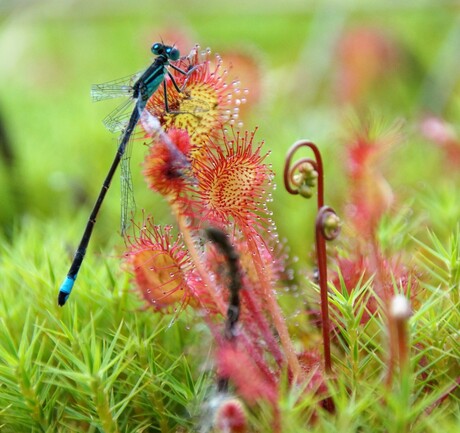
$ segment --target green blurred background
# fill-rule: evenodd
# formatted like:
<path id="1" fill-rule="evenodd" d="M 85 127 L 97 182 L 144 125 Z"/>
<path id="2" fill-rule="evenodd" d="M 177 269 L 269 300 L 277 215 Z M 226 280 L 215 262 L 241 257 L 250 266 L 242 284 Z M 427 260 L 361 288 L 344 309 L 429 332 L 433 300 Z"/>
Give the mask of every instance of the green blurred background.
<path id="1" fill-rule="evenodd" d="M 147 66 L 151 60 L 150 45 L 161 38 L 190 41 L 190 46 L 179 46 L 184 54 L 196 43 L 224 56 L 226 52 L 239 52 L 251 57 L 258 82 L 242 82 L 242 87 L 261 87 L 259 98 L 244 119 L 245 127 L 250 130 L 258 125 L 257 139 L 265 140 L 278 185 L 272 205 L 281 236 L 289 240 L 293 254 L 306 257 L 311 243 L 314 203 L 288 196 L 282 185 L 283 159 L 289 146 L 297 139 L 310 138 L 318 144 L 323 152 L 326 174 L 326 201 L 340 211 L 346 203 L 347 184 L 344 174 L 343 149 L 351 112 L 370 111 L 389 123 L 398 118 L 404 118 L 406 138 L 387 168 L 390 182 L 398 195 L 410 197 L 410 189 L 424 183 L 426 178 L 443 172 L 439 152 L 427 143 L 418 133 L 418 123 L 426 112 L 434 113 L 456 124 L 460 115 L 459 91 L 460 51 L 460 8 L 458 2 L 422 1 L 322 1 L 288 0 L 205 2 L 201 0 L 165 2 L 151 1 L 18 1 L 0 0 L 0 115 L 3 128 L 0 169 L 1 229 L 11 238 L 15 230 L 27 230 L 31 218 L 50 222 L 62 240 L 62 252 L 70 256 L 77 244 L 90 210 L 115 152 L 117 139 L 104 128 L 100 120 L 116 106 L 116 100 L 92 104 L 89 93 L 91 84 L 126 76 Z M 368 31 L 382 36 L 388 53 L 381 55 L 378 73 L 357 97 L 345 97 L 340 92 L 341 75 L 347 62 L 347 52 L 339 47 L 353 31 L 364 38 Z M 118 182 L 114 182 L 101 212 L 91 248 L 92 252 L 123 243 L 118 235 L 120 208 Z M 138 209 L 145 209 L 154 215 L 158 223 L 170 222 L 170 217 L 160 198 L 146 190 L 138 168 L 145 150 L 140 142 L 135 145 L 132 165 Z M 66 257 L 59 266 L 64 276 L 69 261 Z M 363 60 L 373 56 L 372 47 L 363 53 Z"/>

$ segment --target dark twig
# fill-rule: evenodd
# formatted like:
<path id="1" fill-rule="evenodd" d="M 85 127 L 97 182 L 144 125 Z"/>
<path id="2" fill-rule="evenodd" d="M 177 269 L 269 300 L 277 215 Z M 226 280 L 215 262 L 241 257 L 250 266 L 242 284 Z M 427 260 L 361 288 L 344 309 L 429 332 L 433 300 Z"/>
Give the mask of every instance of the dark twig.
<path id="1" fill-rule="evenodd" d="M 229 289 L 230 295 L 229 303 L 227 312 L 226 333 L 226 338 L 231 339 L 235 338 L 235 326 L 238 320 L 240 312 L 240 299 L 239 292 L 242 286 L 239 264 L 239 256 L 232 245 L 231 245 L 225 232 L 213 227 L 207 229 L 206 232 L 208 239 L 216 245 L 227 260 L 228 268 L 230 279 Z"/>
<path id="2" fill-rule="evenodd" d="M 239 256 L 230 242 L 225 232 L 216 228 L 212 227 L 205 230 L 209 240 L 215 244 L 226 259 L 228 267 L 228 273 L 230 277 L 229 290 L 230 294 L 224 336 L 229 341 L 233 341 L 236 336 L 235 328 L 239 318 L 240 312 L 240 297 L 239 293 L 242 286 L 242 281 L 239 263 Z M 225 392 L 228 388 L 228 378 L 221 376 L 218 380 L 218 391 Z"/>

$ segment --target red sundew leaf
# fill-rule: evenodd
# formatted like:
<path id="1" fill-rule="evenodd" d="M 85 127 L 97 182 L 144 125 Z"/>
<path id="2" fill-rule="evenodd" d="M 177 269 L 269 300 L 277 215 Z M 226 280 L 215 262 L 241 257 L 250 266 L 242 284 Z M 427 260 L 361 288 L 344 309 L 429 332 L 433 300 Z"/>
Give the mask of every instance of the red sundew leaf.
<path id="1" fill-rule="evenodd" d="M 226 398 L 218 408 L 215 414 L 215 424 L 221 432 L 236 433 L 245 433 L 247 430 L 247 417 L 242 402 L 235 398 Z"/>
<path id="2" fill-rule="evenodd" d="M 176 308 L 182 309 L 191 301 L 193 293 L 193 287 L 197 282 L 191 278 L 192 263 L 187 251 L 183 247 L 182 240 L 180 236 L 173 240 L 170 225 L 164 228 L 154 225 L 151 219 L 147 219 L 137 235 L 127 237 L 128 249 L 123 256 L 128 269 L 134 274 L 133 281 L 138 292 L 148 305 L 158 311 L 167 312 Z"/>
<path id="3" fill-rule="evenodd" d="M 143 166 L 144 168 L 143 173 L 148 184 L 151 189 L 165 196 L 175 199 L 189 188 L 190 179 L 192 174 L 189 159 L 189 155 L 191 148 L 189 137 L 187 132 L 183 130 L 171 129 L 165 138 L 151 146 L 148 153 L 145 158 Z"/>
<path id="4" fill-rule="evenodd" d="M 169 76 L 165 79 L 169 109 L 167 113 L 165 109 L 164 92 L 155 92 L 147 103 L 146 108 L 149 113 L 159 120 L 162 127 L 167 131 L 171 128 L 184 129 L 188 132 L 195 152 L 199 152 L 213 140 L 224 125 L 237 119 L 239 107 L 241 102 L 238 96 L 241 92 L 238 87 L 227 82 L 226 78 L 227 72 L 223 67 L 223 60 L 217 55 L 214 63 L 211 59 L 210 51 L 201 51 L 200 47 L 196 46 L 187 57 L 181 59 L 174 65 L 186 72 L 191 71 L 187 76 L 171 68 L 170 72 L 182 92 L 178 92 Z"/>
<path id="5" fill-rule="evenodd" d="M 236 225 L 242 227 L 262 227 L 264 220 L 264 216 L 267 212 L 266 207 L 266 198 L 273 174 L 269 167 L 263 162 L 268 154 L 261 154 L 261 143 L 254 147 L 254 133 L 247 133 L 243 134 L 235 133 L 233 139 L 223 135 L 224 142 L 222 148 L 212 149 L 208 147 L 202 157 L 194 161 L 194 169 L 198 181 L 200 214 L 207 219 L 217 225 L 228 225 L 231 220 L 235 221 Z"/>
<path id="6" fill-rule="evenodd" d="M 371 117 L 366 119 L 358 119 L 353 126 L 346 143 L 346 149 L 347 173 L 349 178 L 350 190 L 349 194 L 350 200 L 346 207 L 346 215 L 356 231 L 368 240 L 373 237 L 378 223 L 383 214 L 390 208 L 394 200 L 392 188 L 381 172 L 380 165 L 388 151 L 401 140 L 400 124 L 396 123 L 387 127 Z"/>
<path id="7" fill-rule="evenodd" d="M 360 300 L 367 305 L 361 317 L 360 323 L 367 323 L 372 316 L 377 312 L 381 304 L 380 300 L 386 301 L 386 293 L 394 293 L 394 285 L 397 284 L 401 293 L 405 295 L 410 294 L 411 301 L 417 305 L 418 288 L 416 272 L 412 269 L 405 266 L 398 261 L 381 257 L 378 266 L 382 267 L 379 271 L 367 256 L 357 253 L 353 259 L 337 258 L 337 263 L 341 277 L 337 274 L 332 278 L 332 282 L 339 291 L 342 283 L 350 294 L 364 282 L 371 280 L 378 271 L 382 275 L 381 287 L 376 286 L 371 295 L 360 297 Z M 355 306 L 356 311 L 360 311 L 360 305 Z"/>
<path id="8" fill-rule="evenodd" d="M 460 166 L 460 140 L 452 125 L 439 118 L 432 116 L 427 116 L 421 123 L 420 128 L 423 135 L 443 151 L 446 161 L 450 166 L 456 168 Z"/>
<path id="9" fill-rule="evenodd" d="M 355 105 L 364 100 L 371 89 L 379 83 L 398 63 L 401 56 L 401 51 L 395 42 L 384 32 L 375 28 L 362 28 L 350 29 L 340 38 L 340 42 L 337 48 L 338 60 L 338 71 L 336 81 L 336 85 L 338 97 L 341 102 Z"/>

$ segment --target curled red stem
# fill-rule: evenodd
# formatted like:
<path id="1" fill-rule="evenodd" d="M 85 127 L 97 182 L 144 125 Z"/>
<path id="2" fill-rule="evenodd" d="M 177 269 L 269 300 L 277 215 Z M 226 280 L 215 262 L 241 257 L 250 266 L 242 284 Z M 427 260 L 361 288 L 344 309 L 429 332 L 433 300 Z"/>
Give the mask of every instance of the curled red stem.
<path id="1" fill-rule="evenodd" d="M 341 230 L 339 225 L 331 230 L 326 228 L 326 219 L 331 215 L 336 215 L 332 208 L 324 205 L 324 175 L 321 155 L 316 145 L 308 140 L 299 140 L 290 149 L 287 154 L 284 172 L 284 181 L 285 187 L 290 194 L 299 194 L 296 184 L 295 176 L 300 167 L 307 163 L 314 167 L 318 175 L 317 182 L 317 205 L 318 211 L 315 222 L 315 243 L 318 266 L 321 303 L 322 330 L 323 336 L 324 355 L 325 369 L 328 373 L 332 372 L 332 362 L 330 348 L 330 327 L 328 297 L 327 280 L 327 264 L 326 241 L 332 240 L 336 238 Z M 292 164 L 293 154 L 302 147 L 308 147 L 314 154 L 314 159 L 307 158 L 303 158 Z"/>

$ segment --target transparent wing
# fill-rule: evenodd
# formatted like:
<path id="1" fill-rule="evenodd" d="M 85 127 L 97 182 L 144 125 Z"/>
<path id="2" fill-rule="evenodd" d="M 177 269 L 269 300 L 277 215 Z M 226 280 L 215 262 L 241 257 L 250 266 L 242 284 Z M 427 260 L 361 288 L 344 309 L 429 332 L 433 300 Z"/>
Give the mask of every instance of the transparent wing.
<path id="1" fill-rule="evenodd" d="M 135 107 L 135 99 L 129 98 L 117 107 L 103 119 L 103 124 L 109 131 L 114 132 L 119 132 L 124 130 Z"/>
<path id="2" fill-rule="evenodd" d="M 131 154 L 132 150 L 133 135 L 131 135 L 123 156 L 121 162 L 121 176 L 120 180 L 121 184 L 121 233 L 123 237 L 130 225 L 130 221 L 134 216 L 136 208 L 134 197 L 133 185 L 130 167 Z"/>
<path id="3" fill-rule="evenodd" d="M 91 90 L 91 97 L 93 101 L 98 101 L 115 98 L 121 97 L 132 96 L 133 91 L 133 87 L 135 83 L 141 76 L 145 70 L 143 70 L 136 73 L 126 77 L 121 78 L 111 81 L 99 84 L 92 85 Z"/>

